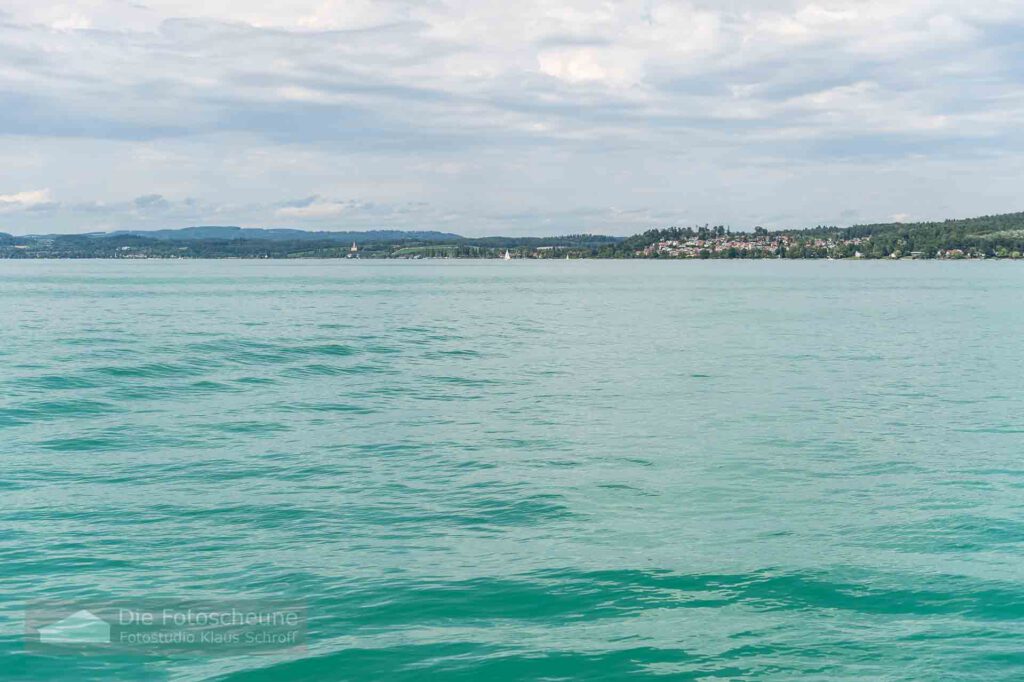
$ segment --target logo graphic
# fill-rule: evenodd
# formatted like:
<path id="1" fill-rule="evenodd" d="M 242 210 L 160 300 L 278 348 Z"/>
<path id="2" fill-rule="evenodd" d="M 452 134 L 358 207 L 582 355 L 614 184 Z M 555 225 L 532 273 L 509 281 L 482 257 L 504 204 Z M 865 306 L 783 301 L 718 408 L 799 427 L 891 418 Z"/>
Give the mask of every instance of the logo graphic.
<path id="1" fill-rule="evenodd" d="M 293 652 L 305 650 L 307 608 L 302 604 L 270 600 L 205 601 L 140 599 L 135 601 L 120 600 L 103 604 L 96 602 L 42 602 L 25 605 L 25 646 L 52 655 L 86 656 L 117 651 L 146 655 L 187 655 L 210 656 Z M 5 677 L 0 664 L 0 678 Z"/>
<path id="2" fill-rule="evenodd" d="M 110 624 L 87 610 L 82 609 L 48 626 L 38 628 L 40 642 L 52 644 L 106 644 L 111 643 Z"/>

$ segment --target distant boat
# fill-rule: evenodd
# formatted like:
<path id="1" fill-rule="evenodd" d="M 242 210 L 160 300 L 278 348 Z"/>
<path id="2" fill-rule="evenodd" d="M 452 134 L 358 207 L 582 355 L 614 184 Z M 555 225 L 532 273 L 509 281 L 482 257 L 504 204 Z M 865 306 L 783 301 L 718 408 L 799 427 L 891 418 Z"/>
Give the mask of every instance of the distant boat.
<path id="1" fill-rule="evenodd" d="M 569 254 L 566 254 L 565 260 L 570 260 L 570 258 Z"/>
<path id="2" fill-rule="evenodd" d="M 506 249 L 505 253 L 503 257 L 504 260 L 510 260 L 512 259 L 509 251 Z"/>

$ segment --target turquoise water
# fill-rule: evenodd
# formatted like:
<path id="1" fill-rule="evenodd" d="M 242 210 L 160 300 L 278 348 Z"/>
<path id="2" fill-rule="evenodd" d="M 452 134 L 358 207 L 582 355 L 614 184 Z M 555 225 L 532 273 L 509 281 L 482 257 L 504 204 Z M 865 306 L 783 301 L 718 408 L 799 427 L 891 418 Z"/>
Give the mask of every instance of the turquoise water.
<path id="1" fill-rule="evenodd" d="M 1024 677 L 1024 269 L 1011 262 L 642 262 L 6 261 L 0 272 L 0 679 L 338 680 L 715 679 L 1009 680 Z M 25 603 L 35 600 L 120 599 L 139 597 L 289 599 L 309 605 L 308 651 L 294 656 L 72 656 L 26 651 L 22 636 Z"/>

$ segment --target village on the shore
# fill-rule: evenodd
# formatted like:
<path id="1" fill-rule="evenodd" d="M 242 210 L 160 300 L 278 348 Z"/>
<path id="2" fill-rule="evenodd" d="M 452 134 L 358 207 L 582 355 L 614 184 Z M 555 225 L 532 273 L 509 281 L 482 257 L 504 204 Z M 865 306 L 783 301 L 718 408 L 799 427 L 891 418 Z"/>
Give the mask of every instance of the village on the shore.
<path id="1" fill-rule="evenodd" d="M 1021 258 L 1021 252 L 989 253 L 979 249 L 938 249 L 931 251 L 904 250 L 898 249 L 879 253 L 869 237 L 810 237 L 759 230 L 755 233 L 726 233 L 722 231 L 686 236 L 676 239 L 661 239 L 635 251 L 634 256 L 642 258 L 796 258 L 855 259 L 877 258 L 900 259 L 983 259 L 989 257 Z"/>

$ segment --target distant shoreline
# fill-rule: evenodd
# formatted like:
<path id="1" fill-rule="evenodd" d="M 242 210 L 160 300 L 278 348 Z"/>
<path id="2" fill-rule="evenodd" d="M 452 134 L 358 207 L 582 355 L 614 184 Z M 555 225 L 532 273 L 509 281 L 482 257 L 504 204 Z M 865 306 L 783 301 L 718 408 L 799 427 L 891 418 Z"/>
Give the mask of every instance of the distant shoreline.
<path id="1" fill-rule="evenodd" d="M 205 226 L 177 229 L 69 235 L 48 234 L 18 237 L 0 232 L 0 259 L 54 258 L 59 259 L 228 259 L 251 260 L 334 259 L 494 259 L 503 258 L 541 260 L 587 259 L 888 260 L 972 260 L 1024 258 L 1024 213 L 925 223 L 892 223 L 841 228 L 824 226 L 801 230 L 770 230 L 759 226 L 748 232 L 735 232 L 725 225 L 651 229 L 629 237 L 581 233 L 549 237 L 469 237 L 433 231 L 310 232 L 299 230 Z"/>
<path id="2" fill-rule="evenodd" d="M 0 257 L 0 262 L 67 261 L 114 261 L 118 262 L 159 261 L 239 261 L 250 262 L 271 261 L 278 262 L 331 261 L 359 263 L 364 262 L 443 262 L 447 261 L 514 262 L 557 262 L 566 260 L 555 258 L 514 257 L 507 261 L 500 257 L 425 257 L 417 258 L 395 257 L 371 257 L 351 259 L 343 257 L 317 256 L 299 257 L 278 256 L 262 257 L 214 256 L 153 256 L 131 257 L 101 256 L 40 256 L 36 257 Z M 777 262 L 809 261 L 818 262 L 903 262 L 907 261 L 946 262 L 1012 261 L 1024 261 L 1024 258 L 991 256 L 954 257 L 898 257 L 827 258 L 813 257 L 750 257 L 728 258 L 714 257 L 710 258 L 688 257 L 610 257 L 580 256 L 570 261 L 693 262 L 720 261 L 731 262 L 749 262 L 754 261 Z"/>

